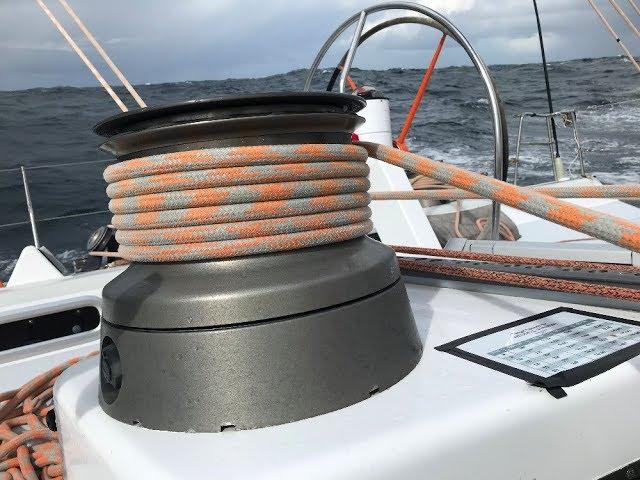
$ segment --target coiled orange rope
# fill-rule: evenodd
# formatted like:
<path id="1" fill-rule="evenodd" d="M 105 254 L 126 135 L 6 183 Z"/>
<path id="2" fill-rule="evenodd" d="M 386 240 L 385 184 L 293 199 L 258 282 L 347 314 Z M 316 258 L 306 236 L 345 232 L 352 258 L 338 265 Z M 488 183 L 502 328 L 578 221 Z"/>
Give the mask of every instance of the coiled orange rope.
<path id="1" fill-rule="evenodd" d="M 18 389 L 0 393 L 0 480 L 62 480 L 63 471 L 62 462 L 62 453 L 58 440 L 58 433 L 47 428 L 46 416 L 53 408 L 53 386 L 59 375 L 69 367 L 82 359 L 73 358 L 37 376 Z M 97 355 L 96 351 L 88 356 Z"/>
<path id="2" fill-rule="evenodd" d="M 116 238 L 120 243 L 119 255 L 125 259 L 144 262 L 162 262 L 233 257 L 296 249 L 338 242 L 364 235 L 371 231 L 366 160 L 370 156 L 480 196 L 500 202 L 598 238 L 640 252 L 640 226 L 624 220 L 570 204 L 533 190 L 515 186 L 417 155 L 376 144 L 363 142 L 358 144 L 278 145 L 208 149 L 165 154 L 125 161 L 108 167 L 103 176 L 110 183 L 106 191 L 112 199 L 108 207 L 114 214 L 112 223 L 118 230 Z"/>
<path id="3" fill-rule="evenodd" d="M 265 146 L 210 149 L 167 154 L 125 161 L 107 168 L 103 177 L 110 183 L 106 191 L 112 199 L 108 207 L 115 215 L 111 221 L 118 230 L 116 238 L 120 244 L 119 255 L 128 260 L 158 262 L 232 257 L 295 249 L 338 242 L 364 235 L 372 230 L 369 207 L 367 154 L 365 150 L 354 145 L 275 145 Z"/>

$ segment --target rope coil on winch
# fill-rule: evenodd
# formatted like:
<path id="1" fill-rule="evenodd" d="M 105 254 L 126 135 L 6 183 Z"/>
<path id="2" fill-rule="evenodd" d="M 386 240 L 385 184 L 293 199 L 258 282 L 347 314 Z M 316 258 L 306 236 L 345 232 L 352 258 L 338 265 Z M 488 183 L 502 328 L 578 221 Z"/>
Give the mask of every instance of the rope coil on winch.
<path id="1" fill-rule="evenodd" d="M 354 145 L 320 145 L 283 145 L 219 148 L 171 153 L 124 161 L 106 168 L 104 178 L 109 184 L 107 192 L 112 199 L 108 207 L 114 214 L 112 223 L 118 229 L 116 237 L 120 245 L 119 254 L 124 258 L 136 261 L 159 262 L 232 257 L 296 249 L 338 242 L 358 237 L 370 232 L 373 227 L 370 220 L 368 168 L 366 151 Z"/>
<path id="2" fill-rule="evenodd" d="M 114 214 L 112 223 L 118 230 L 116 237 L 120 243 L 119 256 L 129 260 L 147 262 L 161 262 L 234 257 L 296 249 L 339 242 L 365 235 L 371 231 L 366 160 L 368 156 L 432 178 L 446 184 L 507 205 L 631 250 L 640 251 L 640 226 L 625 220 L 571 204 L 530 189 L 520 187 L 413 154 L 376 144 L 363 142 L 358 144 L 327 144 L 283 145 L 220 148 L 171 153 L 129 160 L 107 167 L 104 176 L 109 184 L 107 192 L 112 199 L 108 207 Z"/>
<path id="3" fill-rule="evenodd" d="M 75 357 L 37 376 L 17 389 L 0 393 L 0 480 L 37 480 L 41 479 L 62 480 L 63 462 L 62 451 L 59 441 L 59 433 L 50 429 L 48 415 L 53 409 L 53 386 L 61 373 L 82 359 Z M 88 357 L 95 356 L 99 352 L 92 352 Z"/>

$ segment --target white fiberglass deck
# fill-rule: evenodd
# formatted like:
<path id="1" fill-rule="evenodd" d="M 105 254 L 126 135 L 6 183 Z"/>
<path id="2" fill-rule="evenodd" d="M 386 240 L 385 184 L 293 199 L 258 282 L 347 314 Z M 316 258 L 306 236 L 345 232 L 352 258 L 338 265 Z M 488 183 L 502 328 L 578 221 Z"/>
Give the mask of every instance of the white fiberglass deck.
<path id="1" fill-rule="evenodd" d="M 122 424 L 105 415 L 97 404 L 97 359 L 88 360 L 64 372 L 56 387 L 58 422 L 61 426 L 67 472 L 65 479 L 169 479 L 189 477 L 236 479 L 244 478 L 279 479 L 468 479 L 595 479 L 640 458 L 636 435 L 640 425 L 640 359 L 636 358 L 567 390 L 568 396 L 559 400 L 521 380 L 432 349 L 442 343 L 494 326 L 552 309 L 559 303 L 414 285 L 407 286 L 425 348 L 424 356 L 416 369 L 397 385 L 363 402 L 329 414 L 284 425 L 256 430 L 205 434 L 159 432 Z M 586 306 L 585 310 L 640 320 L 640 314 Z M 42 361 L 32 358 L 8 366 L 23 372 L 37 362 L 42 370 Z M 8 367 L 0 367 L 0 379 Z"/>
<path id="2" fill-rule="evenodd" d="M 102 292 L 104 285 L 123 271 L 124 266 L 90 272 L 0 289 L 0 324 L 80 307 L 92 306 L 101 310 Z M 88 353 L 98 349 L 99 330 L 95 329 L 81 334 L 55 339 L 0 352 L 0 392 L 16 388 L 40 373 L 72 357 Z"/>

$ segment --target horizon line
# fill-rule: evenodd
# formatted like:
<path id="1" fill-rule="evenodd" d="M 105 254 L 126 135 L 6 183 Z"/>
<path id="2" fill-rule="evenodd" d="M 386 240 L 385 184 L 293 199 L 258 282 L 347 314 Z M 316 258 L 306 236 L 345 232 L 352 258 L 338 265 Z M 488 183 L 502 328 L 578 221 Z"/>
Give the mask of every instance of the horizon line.
<path id="1" fill-rule="evenodd" d="M 192 79 L 157 82 L 133 83 L 133 85 L 141 87 L 154 86 L 182 83 L 221 82 L 232 80 L 254 80 L 267 79 L 308 70 L 308 67 L 300 67 L 288 71 L 266 75 L 253 77 L 236 77 L 214 78 L 194 80 Z M 23 88 L 24 89 L 0 89 L 0 93 L 11 92 L 26 92 L 32 90 L 44 90 L 64 88 L 79 89 L 103 89 L 100 85 L 87 85 L 82 86 L 66 85 L 60 85 Z M 593 60 L 621 58 L 626 59 L 623 54 L 598 57 L 583 57 L 567 59 L 548 61 L 546 65 L 576 61 Z M 401 70 L 422 70 L 422 67 L 391 67 L 384 69 L 352 67 L 352 71 L 387 71 L 400 69 Z M 493 63 L 488 65 L 488 67 L 521 66 L 524 65 L 541 65 L 543 62 L 525 62 L 521 63 Z M 454 68 L 474 68 L 473 65 L 463 64 L 465 65 L 450 65 L 442 67 L 437 67 L 436 70 L 444 70 Z M 110 84 L 114 89 L 125 88 L 122 84 Z M 333 67 L 319 67 L 319 70 L 325 70 Z"/>

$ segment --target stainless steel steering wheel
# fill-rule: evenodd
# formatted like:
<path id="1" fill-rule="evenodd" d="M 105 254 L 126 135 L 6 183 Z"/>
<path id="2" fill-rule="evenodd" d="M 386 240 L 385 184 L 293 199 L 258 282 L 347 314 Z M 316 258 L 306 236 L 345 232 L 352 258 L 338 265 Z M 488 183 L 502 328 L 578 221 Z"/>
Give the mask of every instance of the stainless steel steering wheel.
<path id="1" fill-rule="evenodd" d="M 304 90 L 308 91 L 320 64 L 329 49 L 342 33 L 352 25 L 357 24 L 349 49 L 344 60 L 339 83 L 340 92 L 344 92 L 346 80 L 351 68 L 356 51 L 360 43 L 365 22 L 368 15 L 378 12 L 393 10 L 408 10 L 425 15 L 430 21 L 424 23 L 445 33 L 456 41 L 466 52 L 479 74 L 484 84 L 488 96 L 491 114 L 494 139 L 494 177 L 501 180 L 505 180 L 508 162 L 508 135 L 505 115 L 503 106 L 488 68 L 476 51 L 460 31 L 448 19 L 432 9 L 415 3 L 405 2 L 388 2 L 366 8 L 349 18 L 336 29 L 322 46 L 315 58 L 309 70 L 304 86 Z M 493 201 L 490 231 L 492 239 L 499 239 L 500 204 Z M 396 24 L 392 21 L 387 21 L 388 26 Z"/>

